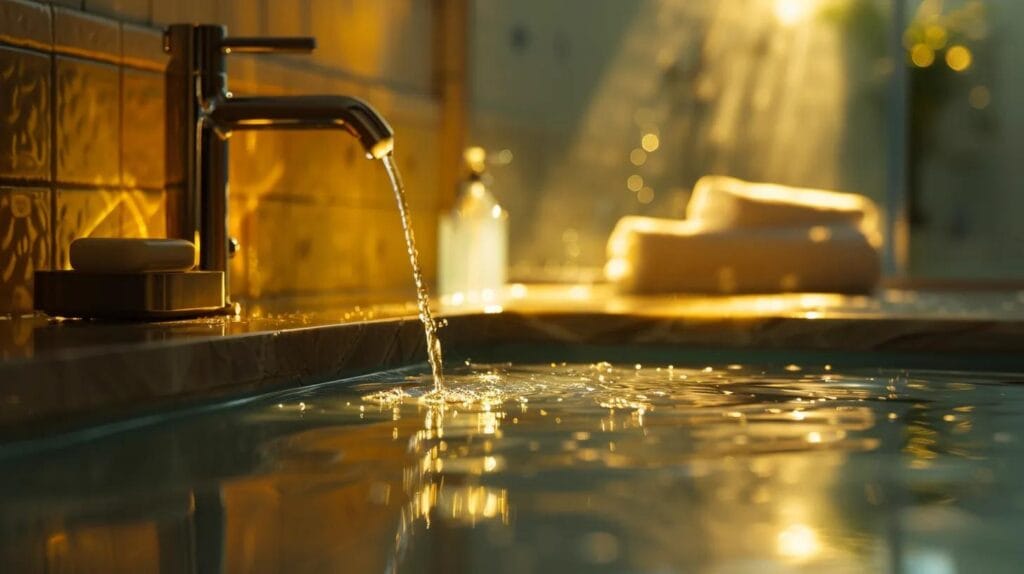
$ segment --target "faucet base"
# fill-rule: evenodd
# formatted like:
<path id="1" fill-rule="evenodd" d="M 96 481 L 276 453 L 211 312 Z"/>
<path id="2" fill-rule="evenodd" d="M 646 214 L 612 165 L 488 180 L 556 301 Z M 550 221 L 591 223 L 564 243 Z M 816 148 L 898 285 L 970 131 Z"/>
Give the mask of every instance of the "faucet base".
<path id="1" fill-rule="evenodd" d="M 125 273 L 111 273 L 68 271 L 37 271 L 35 275 L 34 297 L 35 309 L 52 316 L 106 319 L 141 320 L 167 320 L 229 313 L 224 285 L 225 273 L 218 271 L 192 271 Z"/>

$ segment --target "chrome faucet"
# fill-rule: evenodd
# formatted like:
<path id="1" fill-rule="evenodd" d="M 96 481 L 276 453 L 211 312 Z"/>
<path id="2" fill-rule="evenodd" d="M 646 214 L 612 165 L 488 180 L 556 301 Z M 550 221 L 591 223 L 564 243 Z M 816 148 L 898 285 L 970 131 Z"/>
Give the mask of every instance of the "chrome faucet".
<path id="1" fill-rule="evenodd" d="M 358 139 L 370 159 L 379 159 L 393 151 L 393 132 L 387 122 L 368 104 L 359 99 L 345 96 L 300 96 L 236 97 L 228 90 L 226 60 L 227 54 L 284 52 L 309 53 L 315 48 L 315 39 L 306 37 L 286 38 L 227 38 L 225 26 L 176 24 L 165 30 L 164 48 L 170 57 L 167 72 L 167 125 L 181 127 L 181 131 L 168 129 L 168 181 L 184 187 L 175 236 L 195 242 L 199 252 L 198 270 L 223 272 L 225 299 L 230 294 L 228 261 L 238 244 L 227 234 L 228 179 L 228 139 L 233 131 L 261 129 L 343 129 Z"/>
<path id="2" fill-rule="evenodd" d="M 229 38 L 223 25 L 173 24 L 165 30 L 163 50 L 170 55 L 166 76 L 166 185 L 184 190 L 167 209 L 175 214 L 169 235 L 192 242 L 198 251 L 198 264 L 189 270 L 190 260 L 174 268 L 159 269 L 111 267 L 42 270 L 35 272 L 35 308 L 54 316 L 133 319 L 169 319 L 228 312 L 235 308 L 230 299 L 229 260 L 238 243 L 228 237 L 228 138 L 234 130 L 267 129 L 344 129 L 359 140 L 369 158 L 382 159 L 393 151 L 393 133 L 387 122 L 368 104 L 354 97 L 333 96 L 236 97 L 227 89 L 226 56 L 233 53 L 310 52 L 316 47 L 314 38 Z M 169 241 L 188 254 L 193 247 L 180 241 Z M 105 243 L 104 248 L 122 249 L 119 245 Z"/>

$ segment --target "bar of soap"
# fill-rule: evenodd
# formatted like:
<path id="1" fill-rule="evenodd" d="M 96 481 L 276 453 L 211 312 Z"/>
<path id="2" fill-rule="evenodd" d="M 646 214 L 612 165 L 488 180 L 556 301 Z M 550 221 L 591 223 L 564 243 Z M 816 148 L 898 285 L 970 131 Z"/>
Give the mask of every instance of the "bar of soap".
<path id="1" fill-rule="evenodd" d="M 73 270 L 86 272 L 127 273 L 174 271 L 185 271 L 194 267 L 196 262 L 196 252 L 195 245 L 189 241 L 178 239 L 101 238 L 81 238 L 73 241 L 70 246 L 70 260 Z"/>

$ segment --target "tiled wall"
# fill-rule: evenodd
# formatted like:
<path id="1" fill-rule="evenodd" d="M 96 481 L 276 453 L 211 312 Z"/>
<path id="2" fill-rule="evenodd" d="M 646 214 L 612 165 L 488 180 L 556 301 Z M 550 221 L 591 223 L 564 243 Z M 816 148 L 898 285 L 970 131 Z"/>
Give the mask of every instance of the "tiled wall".
<path id="1" fill-rule="evenodd" d="M 396 157 L 406 179 L 426 272 L 433 274 L 436 222 L 441 196 L 439 157 L 442 111 L 433 46 L 437 14 L 447 3 L 424 0 L 302 0 L 283 2 L 268 0 L 0 0 L 0 314 L 31 310 L 32 275 L 35 269 L 66 268 L 69 242 L 83 236 L 164 237 L 179 189 L 164 186 L 164 84 L 160 26 L 181 21 L 222 23 L 237 35 L 317 35 L 320 48 L 311 56 L 233 56 L 229 63 L 231 89 L 237 93 L 341 93 L 366 98 L 389 119 L 396 131 Z M 369 290 L 404 290 L 411 285 L 396 210 L 381 165 L 365 160 L 354 139 L 340 132 L 238 132 L 231 138 L 231 231 L 243 247 L 232 263 L 232 293 L 247 298 Z"/>

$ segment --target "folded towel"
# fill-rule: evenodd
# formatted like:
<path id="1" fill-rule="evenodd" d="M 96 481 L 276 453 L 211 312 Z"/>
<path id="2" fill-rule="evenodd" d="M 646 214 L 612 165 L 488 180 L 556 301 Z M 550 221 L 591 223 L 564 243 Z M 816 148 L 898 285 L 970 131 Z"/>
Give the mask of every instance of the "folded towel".
<path id="1" fill-rule="evenodd" d="M 735 229 L 710 229 L 701 221 L 675 220 L 628 216 L 619 221 L 609 240 L 606 276 L 622 291 L 630 293 L 664 293 L 668 292 L 713 293 L 815 292 L 870 293 L 880 276 L 880 262 L 878 252 L 860 230 L 849 225 L 821 225 Z"/>
<path id="2" fill-rule="evenodd" d="M 701 222 L 705 229 L 722 229 L 825 225 L 830 226 L 849 225 L 861 230 L 875 248 L 881 245 L 878 209 L 872 201 L 863 195 L 759 183 L 753 183 L 726 176 L 704 176 L 695 185 L 686 213 L 687 220 Z"/>

